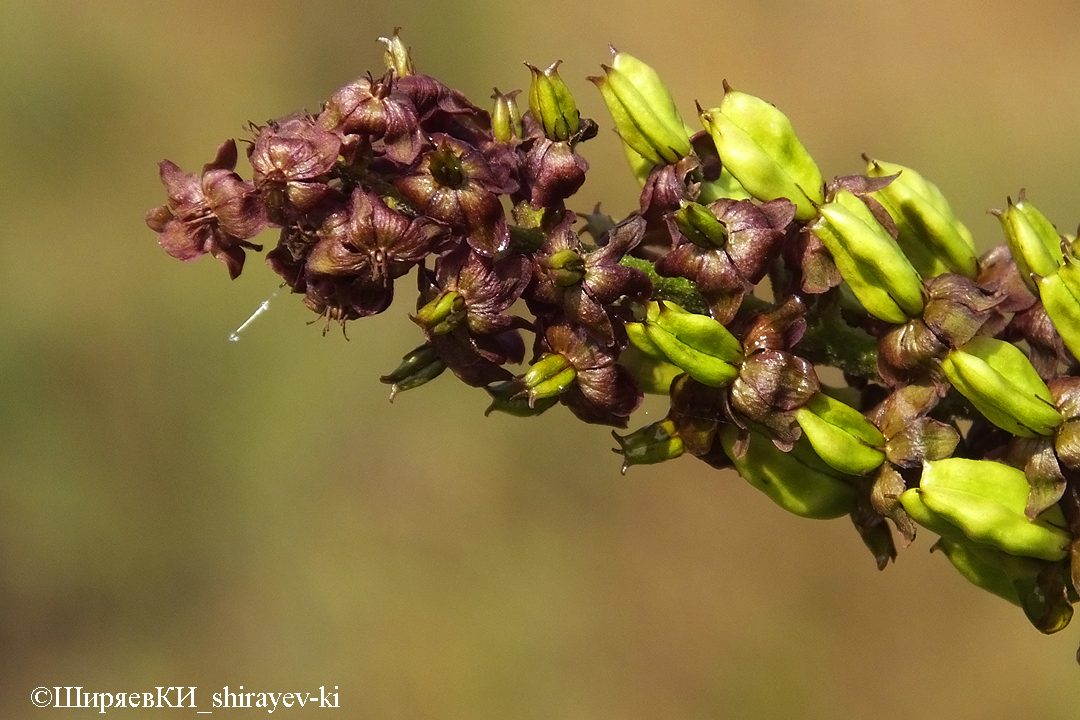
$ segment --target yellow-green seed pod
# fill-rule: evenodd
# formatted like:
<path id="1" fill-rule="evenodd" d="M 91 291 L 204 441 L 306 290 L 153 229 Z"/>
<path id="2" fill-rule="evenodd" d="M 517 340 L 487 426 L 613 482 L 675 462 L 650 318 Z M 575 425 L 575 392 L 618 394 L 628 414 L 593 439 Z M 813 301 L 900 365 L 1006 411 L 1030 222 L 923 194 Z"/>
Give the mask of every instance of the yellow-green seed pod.
<path id="1" fill-rule="evenodd" d="M 494 102 L 491 117 L 493 134 L 496 140 L 502 143 L 510 143 L 513 139 L 522 137 L 522 121 L 516 102 L 517 90 L 505 95 L 496 88 L 492 97 Z"/>
<path id="2" fill-rule="evenodd" d="M 734 451 L 740 430 L 732 425 L 722 425 L 719 436 L 724 451 L 732 460 L 739 474 L 752 485 L 763 492 L 779 506 L 799 516 L 814 519 L 830 519 L 848 514 L 855 508 L 856 496 L 853 487 L 838 476 L 836 472 L 815 456 L 813 450 L 805 440 L 799 440 L 790 454 L 779 450 L 767 436 L 751 429 L 745 455 L 739 459 Z"/>
<path id="3" fill-rule="evenodd" d="M 802 407 L 795 411 L 795 417 L 807 439 L 821 458 L 834 469 L 849 475 L 864 475 L 879 467 L 886 457 L 883 450 L 885 439 L 878 429 L 855 409 L 822 393 L 817 393 Z"/>
<path id="4" fill-rule="evenodd" d="M 681 208 L 673 213 L 673 217 L 676 224 L 685 237 L 699 247 L 708 248 L 722 248 L 727 240 L 728 233 L 726 228 L 709 208 L 699 203 L 683 201 Z"/>
<path id="5" fill-rule="evenodd" d="M 816 213 L 816 205 L 824 201 L 822 176 L 817 166 L 796 135 L 788 118 L 774 106 L 754 96 L 727 88 L 719 107 L 700 112 L 701 121 L 711 136 L 723 165 L 752 196 L 763 201 L 787 198 L 797 206 L 796 219 L 809 221 Z"/>
<path id="6" fill-rule="evenodd" d="M 1080 270 L 1072 261 L 1068 261 L 1053 273 L 1037 278 L 1038 293 L 1044 308 L 1065 345 L 1074 356 L 1080 358 Z"/>
<path id="7" fill-rule="evenodd" d="M 924 304 L 921 278 L 895 241 L 880 224 L 862 201 L 848 191 L 841 189 L 835 193 L 834 201 L 819 206 L 820 215 L 808 228 L 829 250 L 840 273 L 867 312 L 885 321 L 900 324 L 920 315 Z"/>
<path id="8" fill-rule="evenodd" d="M 1004 506 L 1017 513 L 1024 513 L 1030 491 L 1030 485 L 1023 471 L 1005 464 L 991 461 L 960 458 L 946 458 L 938 461 L 925 461 L 920 479 L 920 487 L 925 488 L 956 490 L 978 495 Z"/>
<path id="9" fill-rule="evenodd" d="M 385 45 L 384 56 L 384 62 L 388 70 L 393 70 L 398 77 L 402 77 L 414 74 L 414 69 L 410 51 L 399 36 L 400 28 L 395 28 L 391 38 L 380 37 L 379 41 Z"/>
<path id="10" fill-rule="evenodd" d="M 641 85 L 649 83 L 642 73 L 630 74 L 624 71 L 628 64 L 624 59 L 620 64 L 618 56 L 614 67 L 602 66 L 605 76 L 588 78 L 598 87 L 615 123 L 617 131 L 627 147 L 652 164 L 674 164 L 690 153 L 691 146 L 685 126 L 665 88 Z M 635 69 L 644 64 L 634 60 Z M 652 77 L 658 84 L 659 78 L 652 72 Z"/>
<path id="11" fill-rule="evenodd" d="M 938 187 L 913 170 L 896 164 L 875 160 L 868 160 L 867 174 L 871 177 L 898 175 L 886 188 L 870 195 L 885 207 L 896 224 L 898 232 L 897 242 L 922 276 L 927 279 L 948 271 L 974 278 L 978 272 L 975 244 L 971 233 L 957 217 Z"/>
<path id="12" fill-rule="evenodd" d="M 674 379 L 684 373 L 682 369 L 666 361 L 666 357 L 659 359 L 642 351 L 635 345 L 630 345 L 619 355 L 618 364 L 626 368 L 633 376 L 640 390 L 647 394 L 668 395 Z M 644 336 L 643 327 L 640 331 Z"/>
<path id="13" fill-rule="evenodd" d="M 996 561 L 996 551 L 985 546 L 979 546 L 968 542 L 941 537 L 930 551 L 940 550 L 963 577 L 978 587 L 1002 598 L 1015 605 L 1020 606 L 1020 600 L 1014 587 L 1012 578 L 1004 571 L 1000 563 Z"/>
<path id="14" fill-rule="evenodd" d="M 533 114 L 540 123 L 547 137 L 554 141 L 567 141 L 579 131 L 580 115 L 576 103 L 569 89 L 558 73 L 558 67 L 562 61 L 556 61 L 543 71 L 531 64 L 525 63 L 533 75 L 529 90 L 529 105 Z"/>
<path id="15" fill-rule="evenodd" d="M 576 370 L 562 354 L 552 353 L 543 356 L 537 362 L 532 365 L 522 378 L 524 386 L 528 391 L 530 406 L 537 400 L 554 397 L 565 391 L 576 380 Z"/>
<path id="16" fill-rule="evenodd" d="M 995 211 L 1001 223 L 1009 248 L 1017 266 L 1020 276 L 1032 291 L 1036 293 L 1036 285 L 1031 275 L 1047 276 L 1053 273 L 1063 262 L 1063 253 L 1061 247 L 1061 238 L 1052 224 L 1032 205 L 1026 199 L 1025 192 L 1021 191 L 1017 202 L 1013 203 L 1010 197 L 1006 211 Z"/>
<path id="17" fill-rule="evenodd" d="M 1032 522 L 1023 514 L 985 497 L 962 491 L 942 488 L 919 488 L 917 491 L 925 507 L 957 527 L 972 541 L 993 546 L 1009 554 L 1055 561 L 1065 559 L 1071 539 L 1068 534 L 1057 528 L 1038 522 Z"/>
<path id="18" fill-rule="evenodd" d="M 622 471 L 623 475 L 630 466 L 644 464 L 654 464 L 677 458 L 684 453 L 684 445 L 682 439 L 678 436 L 673 421 L 664 419 L 622 437 L 613 431 L 611 432 L 620 447 L 613 451 L 624 456 Z"/>
<path id="19" fill-rule="evenodd" d="M 706 385 L 718 387 L 728 384 L 738 376 L 739 370 L 736 364 L 742 361 L 742 344 L 720 323 L 708 316 L 690 313 L 670 302 L 650 304 L 644 332 L 651 344 L 663 354 L 669 362 L 679 367 L 696 380 Z"/>
<path id="20" fill-rule="evenodd" d="M 653 359 L 661 361 L 667 361 L 667 357 L 662 350 L 653 343 L 646 332 L 644 323 L 627 323 L 625 327 L 629 340 L 633 346 L 644 354 Z"/>
<path id="21" fill-rule="evenodd" d="M 1005 341 L 979 336 L 957 349 L 952 350 L 942 362 L 942 368 L 951 385 L 972 403 L 984 417 L 999 427 L 1021 437 L 1050 436 L 1064 420 L 1055 408 L 1050 392 L 1022 350 Z"/>

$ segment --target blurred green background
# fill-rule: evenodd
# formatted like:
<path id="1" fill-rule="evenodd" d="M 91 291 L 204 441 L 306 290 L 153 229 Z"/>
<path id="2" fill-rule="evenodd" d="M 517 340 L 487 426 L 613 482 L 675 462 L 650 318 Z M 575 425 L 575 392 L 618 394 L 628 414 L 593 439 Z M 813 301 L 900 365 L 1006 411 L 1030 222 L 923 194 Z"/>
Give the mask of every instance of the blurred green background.
<path id="1" fill-rule="evenodd" d="M 523 60 L 543 65 L 557 59 L 583 110 L 605 129 L 583 149 L 594 169 L 577 205 L 622 215 L 635 208 L 637 191 L 597 92 L 584 78 L 609 59 L 607 42 L 651 62 L 667 80 L 686 114 L 720 100 L 722 79 L 779 105 L 828 176 L 861 171 L 860 152 L 912 166 L 939 184 L 985 248 L 1000 241 L 996 220 L 984 213 L 1021 189 L 1064 231 L 1080 221 L 1080 66 L 1075 53 L 1080 6 L 1073 2 L 780 2 L 490 2 L 1 0 L 0 16 L 0 717 L 53 717 L 29 704 L 35 686 L 73 685 L 110 692 L 197 685 L 200 710 L 223 685 L 275 692 L 339 686 L 342 717 L 599 719 L 736 718 L 1076 718 L 1080 702 L 1076 626 L 1048 639 L 1031 628 L 1019 610 L 965 583 L 922 537 L 882 574 L 847 521 L 820 523 L 789 517 L 744 482 L 688 459 L 620 474 L 608 429 L 577 424 L 562 407 L 532 421 L 483 415 L 487 397 L 445 377 L 390 404 L 378 378 L 420 339 L 408 318 L 410 280 L 389 313 L 326 334 L 294 297 L 279 297 L 237 344 L 226 337 L 279 283 L 256 255 L 236 282 L 211 258 L 185 266 L 165 256 L 141 218 L 164 198 L 155 163 L 166 157 L 195 171 L 226 137 L 245 137 L 244 124 L 318 106 L 336 88 L 382 61 L 376 38 L 400 24 L 418 65 L 486 106 L 493 85 L 507 91 L 528 82 Z M 194 711 L 126 711 L 125 717 L 174 716 Z M 658 418 L 654 402 L 633 418 L 638 426 Z"/>

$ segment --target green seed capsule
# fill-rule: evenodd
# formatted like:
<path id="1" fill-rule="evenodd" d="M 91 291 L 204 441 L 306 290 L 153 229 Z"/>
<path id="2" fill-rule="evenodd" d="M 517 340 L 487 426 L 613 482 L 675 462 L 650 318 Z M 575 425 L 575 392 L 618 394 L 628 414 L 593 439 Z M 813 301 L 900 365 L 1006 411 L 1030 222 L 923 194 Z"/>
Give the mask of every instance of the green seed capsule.
<path id="1" fill-rule="evenodd" d="M 624 456 L 622 471 L 623 475 L 629 467 L 634 465 L 659 463 L 679 457 L 684 453 L 683 440 L 678 436 L 673 422 L 667 419 L 650 425 L 622 437 L 613 431 L 612 434 L 620 447 L 614 451 Z"/>
<path id="2" fill-rule="evenodd" d="M 567 389 L 576 379 L 576 370 L 562 354 L 552 353 L 544 356 L 531 366 L 522 379 L 525 387 L 528 391 L 530 405 L 538 400 L 557 396 Z"/>
<path id="3" fill-rule="evenodd" d="M 864 203 L 847 190 L 838 190 L 833 201 L 820 206 L 820 215 L 808 228 L 829 250 L 840 273 L 867 312 L 885 321 L 900 324 L 920 315 L 924 304 L 921 278 L 897 244 L 877 221 Z"/>
<path id="4" fill-rule="evenodd" d="M 520 113 L 517 106 L 516 99 L 518 90 L 505 95 L 496 88 L 492 97 L 494 101 L 491 117 L 493 134 L 496 140 L 502 143 L 510 143 L 513 139 L 522 137 L 522 123 Z"/>
<path id="5" fill-rule="evenodd" d="M 885 459 L 885 454 L 880 448 L 884 447 L 885 439 L 877 428 L 856 410 L 821 392 L 810 398 L 806 405 L 795 411 L 795 417 L 807 439 L 821 458 L 834 469 L 849 475 L 864 475 L 879 467 Z"/>
<path id="6" fill-rule="evenodd" d="M 817 166 L 797 137 L 788 118 L 774 106 L 756 97 L 727 88 L 719 107 L 701 112 L 701 121 L 712 138 L 723 165 L 752 196 L 763 201 L 788 197 L 797 207 L 796 219 L 804 221 L 812 219 L 817 211 L 815 206 L 824 201 L 822 176 Z"/>
<path id="7" fill-rule="evenodd" d="M 580 117 L 575 101 L 569 89 L 558 73 L 558 67 L 562 61 L 556 61 L 543 71 L 531 64 L 525 63 L 533 75 L 529 91 L 529 105 L 533 114 L 540 123 L 547 137 L 556 142 L 568 140 L 578 132 Z"/>
<path id="8" fill-rule="evenodd" d="M 962 491 L 942 488 L 918 488 L 918 494 L 927 508 L 957 527 L 972 541 L 993 546 L 1010 554 L 1053 561 L 1065 559 L 1071 539 L 1066 533 L 1057 528 L 1028 520 L 1024 514 L 981 496 Z"/>
<path id="9" fill-rule="evenodd" d="M 1063 253 L 1061 247 L 1061 238 L 1051 223 L 1032 205 L 1026 199 L 1025 194 L 1022 190 L 1015 205 L 1010 197 L 1006 211 L 995 211 L 1001 223 L 1011 253 L 1016 263 L 1020 276 L 1032 291 L 1036 293 L 1036 286 L 1031 274 L 1046 276 L 1053 273 L 1063 262 Z"/>
<path id="10" fill-rule="evenodd" d="M 779 450 L 768 437 L 751 429 L 746 454 L 740 458 L 735 455 L 734 448 L 739 436 L 739 429 L 732 425 L 725 425 L 720 428 L 719 437 L 724 451 L 731 459 L 740 475 L 752 485 L 763 492 L 779 506 L 799 516 L 814 519 L 830 519 L 849 514 L 855 507 L 855 492 L 852 486 L 837 476 L 836 472 L 820 460 L 805 440 L 799 440 L 790 454 Z"/>
<path id="11" fill-rule="evenodd" d="M 1018 436 L 1031 438 L 1040 435 L 1051 435 L 1064 420 L 1055 408 L 1049 391 L 1022 350 L 1005 341 L 979 336 L 957 349 L 951 351 L 942 362 L 942 368 L 951 385 L 972 403 L 980 413 L 996 425 Z"/>
<path id="12" fill-rule="evenodd" d="M 699 247 L 708 248 L 721 248 L 725 245 L 728 235 L 725 225 L 719 221 L 713 212 L 705 206 L 695 202 L 684 202 L 679 210 L 675 211 L 674 218 L 676 224 L 685 237 Z"/>
<path id="13" fill-rule="evenodd" d="M 1080 357 L 1080 269 L 1072 262 L 1068 262 L 1047 276 L 1037 277 L 1038 292 L 1044 308 L 1065 345 L 1075 357 Z"/>
<path id="14" fill-rule="evenodd" d="M 993 550 L 984 546 L 978 546 L 971 543 L 942 537 L 930 550 L 940 550 L 963 577 L 978 587 L 1002 598 L 1015 605 L 1020 606 L 1020 601 L 1011 577 L 1003 570 Z"/>
<path id="15" fill-rule="evenodd" d="M 957 217 L 939 189 L 915 171 L 900 165 L 869 159 L 867 173 L 871 177 L 881 177 L 900 174 L 885 189 L 871 194 L 886 208 L 898 227 L 898 243 L 922 276 L 927 279 L 948 271 L 974 278 L 978 272 L 974 241 L 970 232 Z"/>
<path id="16" fill-rule="evenodd" d="M 666 356 L 662 359 L 658 359 L 645 353 L 634 345 L 625 349 L 619 356 L 618 363 L 629 371 L 633 376 L 641 391 L 648 394 L 668 395 L 674 379 L 684 373 L 682 369 L 666 361 Z"/>
<path id="17" fill-rule="evenodd" d="M 919 484 L 923 488 L 954 490 L 975 494 L 999 504 L 1017 513 L 1024 513 L 1030 491 L 1030 485 L 1023 471 L 998 462 L 960 458 L 948 458 L 940 460 L 925 462 Z"/>
<path id="18" fill-rule="evenodd" d="M 728 384 L 738 376 L 739 371 L 736 364 L 742 361 L 742 347 L 738 340 L 720 323 L 708 316 L 687 312 L 672 302 L 651 303 L 644 331 L 649 341 L 672 363 L 703 384 L 718 387 Z"/>

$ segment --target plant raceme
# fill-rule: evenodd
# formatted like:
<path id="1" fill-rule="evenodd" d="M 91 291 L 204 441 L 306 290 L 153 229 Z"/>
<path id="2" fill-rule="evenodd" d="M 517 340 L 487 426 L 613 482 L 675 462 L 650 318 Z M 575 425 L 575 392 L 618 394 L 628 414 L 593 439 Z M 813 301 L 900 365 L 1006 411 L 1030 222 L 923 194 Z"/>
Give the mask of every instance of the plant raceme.
<path id="1" fill-rule="evenodd" d="M 246 147 L 252 180 L 236 174 L 237 144 L 228 139 L 200 173 L 187 173 L 167 160 L 159 166 L 168 201 L 145 218 L 168 254 L 186 261 L 210 253 L 238 277 L 253 238 L 268 227 L 280 232 L 266 262 L 313 312 L 340 324 L 387 310 L 398 279 L 415 269 L 418 289 L 413 319 L 424 339 L 384 380 L 395 394 L 423 385 L 446 371 L 491 395 L 490 410 L 531 417 L 562 403 L 582 421 L 624 428 L 646 392 L 668 395 L 671 409 L 665 419 L 616 438 L 625 468 L 692 455 L 717 468 L 731 467 L 782 508 L 809 519 L 849 516 L 882 570 L 922 527 L 941 537 L 936 545 L 967 580 L 1020 606 L 1039 631 L 1054 633 L 1069 623 L 1080 581 L 1080 252 L 1020 193 L 999 215 L 1006 242 L 979 256 L 973 239 L 936 186 L 912 169 L 868 157 L 865 173 L 827 182 L 785 115 L 767 102 L 727 86 L 717 107 L 699 110 L 701 132 L 687 124 L 654 69 L 612 48 L 612 61 L 594 78 L 642 189 L 639 210 L 622 219 L 568 208 L 589 167 L 578 148 L 597 133 L 597 123 L 581 116 L 556 62 L 544 69 L 529 64 L 528 108 L 520 111 L 517 92 L 495 92 L 490 112 L 432 77 L 418 73 L 396 31 L 386 43 L 386 72 L 362 76 L 339 89 L 316 114 L 301 112 L 253 128 Z M 847 387 L 826 387 L 817 376 L 823 366 L 842 370 Z"/>

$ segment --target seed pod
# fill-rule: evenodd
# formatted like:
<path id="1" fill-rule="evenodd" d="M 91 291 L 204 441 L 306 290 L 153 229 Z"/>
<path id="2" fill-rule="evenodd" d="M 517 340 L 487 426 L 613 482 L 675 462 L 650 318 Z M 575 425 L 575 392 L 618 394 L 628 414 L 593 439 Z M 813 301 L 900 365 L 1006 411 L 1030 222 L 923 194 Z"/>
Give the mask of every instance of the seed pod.
<path id="1" fill-rule="evenodd" d="M 898 234 L 897 242 L 923 278 L 930 278 L 949 271 L 974 279 L 978 273 L 977 258 L 972 234 L 955 215 L 946 199 L 937 187 L 915 171 L 897 164 L 868 159 L 867 174 L 871 177 L 897 176 L 886 188 L 870 195 L 882 204 L 896 223 Z"/>
<path id="2" fill-rule="evenodd" d="M 491 117 L 493 135 L 498 142 L 509 143 L 513 140 L 522 137 L 522 123 L 519 109 L 516 101 L 516 97 L 519 91 L 515 90 L 505 95 L 496 88 L 492 97 L 494 101 Z"/>
<path id="3" fill-rule="evenodd" d="M 572 385 L 577 376 L 575 368 L 566 357 L 558 353 L 551 353 L 545 355 L 532 365 L 522 378 L 523 385 L 528 392 L 530 406 L 534 405 L 537 400 L 554 397 L 560 394 Z"/>
<path id="4" fill-rule="evenodd" d="M 695 202 L 684 202 L 679 210 L 675 211 L 672 216 L 679 230 L 686 238 L 699 247 L 708 249 L 721 248 L 726 244 L 728 233 L 725 226 L 708 207 Z"/>
<path id="5" fill-rule="evenodd" d="M 540 415 L 558 402 L 558 398 L 554 396 L 537 399 L 531 399 L 519 380 L 511 380 L 493 383 L 484 386 L 485 391 L 491 396 L 492 402 L 485 411 L 485 417 L 494 412 L 501 412 L 516 417 L 532 417 Z"/>
<path id="6" fill-rule="evenodd" d="M 1038 522 L 1032 522 L 1022 513 L 980 495 L 959 490 L 936 487 L 915 489 L 926 508 L 961 530 L 969 540 L 993 546 L 1010 554 L 1056 561 L 1066 557 L 1071 538 L 1060 529 Z"/>
<path id="7" fill-rule="evenodd" d="M 1044 308 L 1065 345 L 1074 357 L 1080 357 L 1080 269 L 1072 261 L 1068 261 L 1054 272 L 1037 278 L 1038 292 Z"/>
<path id="8" fill-rule="evenodd" d="M 580 115 L 571 92 L 559 75 L 557 70 L 562 61 L 556 61 L 543 71 L 531 64 L 525 63 L 533 75 L 529 91 L 529 106 L 534 116 L 540 123 L 547 137 L 556 142 L 569 140 L 579 129 Z"/>
<path id="9" fill-rule="evenodd" d="M 645 353 L 635 346 L 625 348 L 619 356 L 618 363 L 630 372 L 642 393 L 651 394 L 668 395 L 673 380 L 683 373 L 682 369 L 668 362 L 664 359 L 658 359 Z"/>
<path id="10" fill-rule="evenodd" d="M 741 430 L 733 425 L 723 425 L 719 434 L 723 449 L 733 462 L 740 475 L 752 485 L 766 494 L 779 506 L 799 516 L 814 519 L 830 519 L 846 515 L 855 508 L 855 492 L 852 486 L 838 477 L 836 472 L 820 460 L 806 441 L 799 441 L 791 452 L 786 453 L 778 449 L 768 437 L 752 429 L 748 431 L 749 437 L 744 454 L 740 457 L 735 448 Z"/>
<path id="11" fill-rule="evenodd" d="M 418 387 L 438 377 L 447 367 L 446 363 L 440 358 L 435 350 L 429 343 L 425 343 L 406 354 L 397 368 L 389 374 L 381 377 L 380 382 L 391 385 L 390 401 L 392 402 L 400 392 Z"/>
<path id="12" fill-rule="evenodd" d="M 690 313 L 671 302 L 651 303 L 644 329 L 645 336 L 669 361 L 703 384 L 716 387 L 728 384 L 739 375 L 737 364 L 742 361 L 742 347 L 738 340 L 720 323 L 708 316 Z"/>
<path id="13" fill-rule="evenodd" d="M 684 453 L 683 440 L 677 436 L 673 421 L 664 420 L 649 425 L 622 437 L 613 431 L 611 432 L 620 447 L 613 451 L 624 456 L 624 461 L 621 471 L 624 475 L 626 471 L 632 465 L 660 463 L 680 456 Z"/>
<path id="14" fill-rule="evenodd" d="M 1046 276 L 1051 274 L 1063 263 L 1063 253 L 1061 249 L 1061 238 L 1052 224 L 1032 205 L 1027 201 L 1025 191 L 1021 190 L 1016 204 L 1009 197 L 1006 211 L 992 211 L 999 218 L 1011 253 L 1016 263 L 1019 274 L 1029 289 L 1035 292 L 1036 286 L 1031 274 Z"/>
<path id="15" fill-rule="evenodd" d="M 725 84 L 725 95 L 718 107 L 700 112 L 701 121 L 711 136 L 723 165 L 753 197 L 765 201 L 788 197 L 797 207 L 797 219 L 803 221 L 812 219 L 817 211 L 815 206 L 824 201 L 822 176 L 817 166 L 797 137 L 788 118 L 775 107 L 761 99 L 729 88 Z"/>
<path id="16" fill-rule="evenodd" d="M 412 319 L 419 325 L 431 333 L 436 335 L 449 333 L 464 321 L 467 315 L 466 301 L 462 295 L 454 291 L 445 291 L 417 310 L 416 314 Z"/>
<path id="17" fill-rule="evenodd" d="M 589 78 L 598 88 L 615 122 L 617 131 L 627 147 L 652 166 L 659 164 L 673 164 L 690 153 L 690 134 L 669 92 L 653 69 L 636 58 L 612 49 L 613 55 L 612 66 L 602 66 L 605 76 Z"/>
<path id="18" fill-rule="evenodd" d="M 822 393 L 817 393 L 803 406 L 795 411 L 795 417 L 807 439 L 821 458 L 834 469 L 849 475 L 865 475 L 880 466 L 885 459 L 885 454 L 881 449 L 886 442 L 880 431 L 859 412 L 849 406 Z"/>
<path id="19" fill-rule="evenodd" d="M 943 553 L 961 575 L 978 587 L 1002 598 L 1015 605 L 1020 606 L 1020 601 L 1011 578 L 996 560 L 998 553 L 992 549 L 967 542 L 942 537 L 931 548 L 931 552 L 939 550 Z"/>
<path id="20" fill-rule="evenodd" d="M 871 315 L 898 325 L 907 322 L 910 317 L 919 317 L 923 308 L 923 288 L 919 275 L 898 246 L 863 203 L 848 190 L 841 189 L 836 192 L 833 201 L 820 206 L 818 219 L 809 226 L 810 230 L 829 250 L 840 273 L 860 302 Z"/>
<path id="21" fill-rule="evenodd" d="M 990 422 L 1016 435 L 1029 438 L 1039 435 L 1050 435 L 1064 420 L 1054 407 L 1050 392 L 1022 350 L 1005 341 L 979 336 L 957 349 L 951 351 L 942 362 L 942 369 L 952 386 L 971 402 Z"/>

